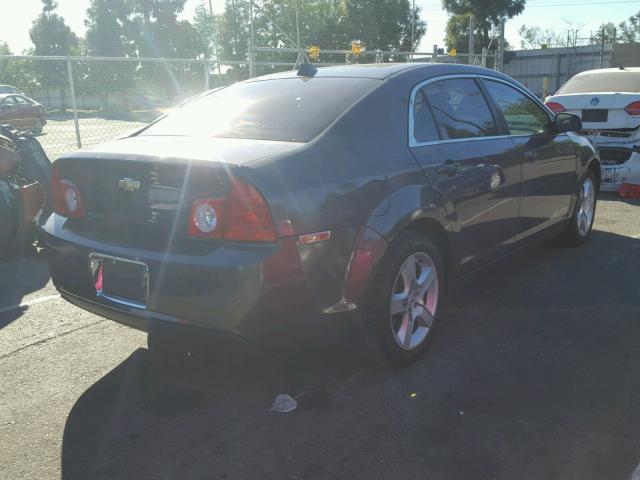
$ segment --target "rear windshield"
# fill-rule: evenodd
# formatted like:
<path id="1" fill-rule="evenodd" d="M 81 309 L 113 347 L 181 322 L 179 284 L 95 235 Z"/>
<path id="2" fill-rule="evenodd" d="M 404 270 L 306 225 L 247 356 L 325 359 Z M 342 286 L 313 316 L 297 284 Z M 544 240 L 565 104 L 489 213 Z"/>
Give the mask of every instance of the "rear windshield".
<path id="1" fill-rule="evenodd" d="M 635 72 L 620 70 L 621 71 L 602 73 L 581 75 L 577 75 L 571 78 L 556 94 L 572 94 L 602 92 L 619 92 L 636 93 L 640 92 L 640 72 Z"/>
<path id="2" fill-rule="evenodd" d="M 140 135 L 156 135 L 223 137 L 302 142 L 310 141 L 320 133 L 334 120 L 357 100 L 381 82 L 377 80 L 364 78 L 287 78 L 235 84 L 209 94 L 186 104 L 143 131 Z"/>

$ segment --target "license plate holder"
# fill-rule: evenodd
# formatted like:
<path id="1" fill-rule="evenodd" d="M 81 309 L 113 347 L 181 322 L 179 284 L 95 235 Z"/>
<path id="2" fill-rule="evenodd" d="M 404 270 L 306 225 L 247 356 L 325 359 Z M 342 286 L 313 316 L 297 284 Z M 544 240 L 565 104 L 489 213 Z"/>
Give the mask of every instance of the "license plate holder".
<path id="1" fill-rule="evenodd" d="M 595 122 L 599 123 L 608 121 L 608 109 L 586 109 L 582 111 L 582 122 Z"/>
<path id="2" fill-rule="evenodd" d="M 136 308 L 145 309 L 148 303 L 149 291 L 149 278 L 148 267 L 144 262 L 95 253 L 89 255 L 91 271 L 97 296 L 107 299 L 113 302 Z"/>

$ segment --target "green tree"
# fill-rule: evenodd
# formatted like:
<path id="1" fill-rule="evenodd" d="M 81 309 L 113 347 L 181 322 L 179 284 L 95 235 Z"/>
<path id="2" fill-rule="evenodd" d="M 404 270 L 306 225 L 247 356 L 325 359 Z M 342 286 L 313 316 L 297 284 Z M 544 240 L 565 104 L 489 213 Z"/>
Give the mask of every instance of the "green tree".
<path id="1" fill-rule="evenodd" d="M 78 47 L 78 38 L 65 23 L 64 18 L 52 12 L 58 5 L 51 0 L 43 0 L 43 11 L 33 22 L 32 27 L 29 32 L 30 37 L 35 47 L 34 52 L 35 55 L 69 55 Z"/>
<path id="2" fill-rule="evenodd" d="M 20 89 L 25 89 L 37 85 L 37 80 L 33 72 L 31 60 L 15 59 L 2 59 L 0 62 L 0 84 L 6 84 L 15 86 Z M 0 40 L 0 56 L 13 55 L 7 43 Z"/>
<path id="3" fill-rule="evenodd" d="M 302 49 L 315 44 L 321 48 L 321 62 L 344 62 L 344 57 L 322 53 L 326 49 L 350 49 L 351 40 L 360 40 L 366 50 L 411 50 L 411 8 L 409 0 L 298 0 L 300 39 Z M 263 0 L 254 2 L 254 40 L 256 46 L 281 47 L 294 47 L 297 40 L 295 8 L 293 0 Z M 250 35 L 250 6 L 247 0 L 226 0 L 224 12 L 219 20 L 220 30 L 219 40 L 222 59 L 244 61 L 247 57 L 247 46 Z M 415 45 L 418 44 L 426 29 L 416 11 Z M 292 61 L 292 57 L 280 58 L 262 53 L 258 59 L 262 61 Z M 233 68 L 231 72 L 237 76 L 241 70 L 246 75 L 246 68 Z M 257 73 L 268 73 L 262 69 Z"/>
<path id="4" fill-rule="evenodd" d="M 521 48 L 526 49 L 536 49 L 541 48 L 546 45 L 547 48 L 563 47 L 567 47 L 567 35 L 552 29 L 545 29 L 535 26 L 529 27 L 523 24 L 519 30 Z"/>
<path id="5" fill-rule="evenodd" d="M 34 45 L 33 54 L 45 56 L 63 56 L 76 53 L 79 43 L 77 37 L 66 24 L 63 18 L 54 12 L 57 6 L 53 0 L 42 0 L 43 5 L 42 12 L 33 22 L 29 35 Z M 62 61 L 38 61 L 33 64 L 35 68 L 34 72 L 41 85 L 50 86 L 63 86 L 67 83 L 66 64 Z"/>
<path id="6" fill-rule="evenodd" d="M 600 44 L 604 39 L 604 43 L 613 43 L 617 42 L 620 38 L 619 32 L 616 26 L 613 22 L 608 22 L 600 25 L 600 26 L 593 36 L 593 43 Z M 625 22 L 622 22 L 620 25 L 621 29 Z"/>
<path id="7" fill-rule="evenodd" d="M 194 14 L 193 25 L 199 36 L 203 47 L 205 57 L 209 58 L 217 55 L 217 51 L 220 26 L 220 16 L 212 15 L 209 9 L 202 4 L 197 6 Z"/>
<path id="8" fill-rule="evenodd" d="M 413 46 L 418 45 L 426 30 L 419 17 L 419 11 L 415 11 L 415 30 L 414 35 L 415 45 L 411 46 L 411 23 L 412 19 L 411 6 L 409 0 L 361 0 L 357 1 L 343 0 L 341 4 L 343 21 L 341 26 L 343 31 L 354 39 L 361 40 L 367 50 L 392 50 L 411 51 Z"/>
<path id="9" fill-rule="evenodd" d="M 640 43 L 640 11 L 635 14 L 631 16 L 628 20 L 619 24 L 619 37 L 620 41 L 627 43 Z"/>
<path id="10" fill-rule="evenodd" d="M 492 31 L 497 28 L 502 20 L 511 18 L 523 12 L 525 6 L 526 0 L 443 0 L 443 8 L 453 15 L 450 19 L 448 23 L 459 23 L 463 20 L 455 17 L 459 15 L 474 15 L 475 21 L 479 35 L 476 35 L 478 45 L 490 45 Z M 447 42 L 452 45 L 465 42 L 458 42 L 457 38 L 447 35 Z M 451 31 L 452 35 L 463 33 L 453 24 L 450 30 L 448 24 L 447 31 Z M 464 50 L 468 50 L 468 43 Z"/>

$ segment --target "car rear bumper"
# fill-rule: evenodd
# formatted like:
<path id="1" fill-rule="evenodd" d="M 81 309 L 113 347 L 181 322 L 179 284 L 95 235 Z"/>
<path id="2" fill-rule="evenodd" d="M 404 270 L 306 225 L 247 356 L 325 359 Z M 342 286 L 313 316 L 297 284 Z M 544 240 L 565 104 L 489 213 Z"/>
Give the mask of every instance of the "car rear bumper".
<path id="1" fill-rule="evenodd" d="M 195 330 L 204 329 L 210 332 L 249 338 L 297 326 L 309 326 L 320 319 L 325 307 L 340 301 L 345 273 L 357 229 L 345 229 L 336 233 L 335 238 L 322 244 L 299 246 L 296 236 L 265 245 L 223 244 L 206 255 L 189 255 L 140 250 L 108 244 L 79 236 L 65 226 L 66 218 L 52 214 L 44 224 L 43 235 L 47 247 L 52 280 L 64 298 L 83 309 L 146 332 L 155 326 L 169 326 Z M 141 307 L 98 295 L 90 265 L 91 254 L 110 256 L 142 263 L 148 270 L 149 294 L 145 305 Z M 335 260 L 330 266 L 327 261 L 328 256 Z"/>
<path id="2" fill-rule="evenodd" d="M 588 137 L 598 149 L 600 155 L 602 176 L 601 191 L 617 191 L 622 183 L 633 183 L 640 184 L 640 132 L 619 132 L 606 130 L 600 131 L 595 130 Z M 621 135 L 616 137 L 611 135 Z"/>
<path id="3" fill-rule="evenodd" d="M 620 186 L 624 183 L 640 184 L 640 152 L 632 151 L 632 152 L 628 159 L 623 163 L 616 165 L 601 164 L 602 177 L 601 190 L 604 191 L 617 191 Z"/>

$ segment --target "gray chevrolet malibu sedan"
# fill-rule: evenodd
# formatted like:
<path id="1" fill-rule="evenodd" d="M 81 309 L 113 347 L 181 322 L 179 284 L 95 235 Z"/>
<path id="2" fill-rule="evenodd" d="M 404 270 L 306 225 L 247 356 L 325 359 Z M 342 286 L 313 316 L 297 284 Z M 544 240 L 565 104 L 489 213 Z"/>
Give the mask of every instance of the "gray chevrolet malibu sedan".
<path id="1" fill-rule="evenodd" d="M 316 69 L 306 64 L 301 70 L 257 78 L 198 96 L 131 136 L 59 158 L 54 164 L 53 185 L 54 210 L 44 227 L 53 281 L 63 297 L 79 307 L 149 333 L 150 351 L 163 351 L 182 330 L 254 338 L 282 328 L 301 327 L 349 312 L 374 354 L 394 364 L 407 364 L 423 353 L 438 323 L 440 303 L 448 283 L 527 246 L 555 237 L 572 246 L 585 242 L 593 224 L 601 170 L 594 146 L 574 132 L 582 128 L 578 117 L 552 113 L 521 85 L 499 72 L 463 65 L 381 64 Z"/>

